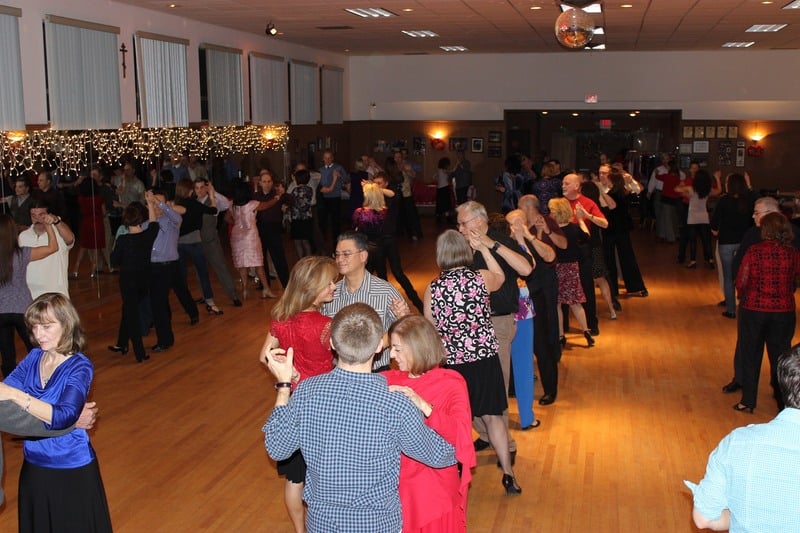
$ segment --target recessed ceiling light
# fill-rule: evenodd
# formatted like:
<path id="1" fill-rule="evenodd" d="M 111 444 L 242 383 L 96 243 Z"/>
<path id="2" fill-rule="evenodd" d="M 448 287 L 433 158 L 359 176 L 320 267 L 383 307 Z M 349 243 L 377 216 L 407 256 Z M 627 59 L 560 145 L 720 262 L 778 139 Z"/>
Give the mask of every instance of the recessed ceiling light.
<path id="1" fill-rule="evenodd" d="M 178 6 L 180 5 L 176 4 L 173 3 L 168 5 L 169 8 L 175 8 L 180 7 Z"/>
<path id="2" fill-rule="evenodd" d="M 782 9 L 800 9 L 800 0 L 793 0 L 793 1 L 783 7 Z"/>
<path id="3" fill-rule="evenodd" d="M 773 1 L 769 0 L 765 0 L 760 3 L 764 5 L 769 5 L 773 4 Z"/>
<path id="4" fill-rule="evenodd" d="M 587 13 L 597 14 L 602 13 L 602 5 L 599 3 L 595 3 L 589 5 L 582 8 L 583 11 Z M 563 12 L 576 7 L 564 4 L 560 5 L 562 12 Z"/>
<path id="5" fill-rule="evenodd" d="M 532 10 L 540 10 L 543 8 L 540 6 L 533 6 L 529 8 Z"/>
<path id="6" fill-rule="evenodd" d="M 746 48 L 751 46 L 755 44 L 755 42 L 727 42 L 722 45 L 722 47 L 729 48 Z"/>
<path id="7" fill-rule="evenodd" d="M 363 18 L 369 18 L 392 17 L 397 16 L 396 14 L 384 9 L 380 8 L 346 8 L 345 11 Z"/>
<path id="8" fill-rule="evenodd" d="M 454 45 L 452 46 L 440 46 L 440 50 L 441 49 L 447 52 L 465 52 L 469 49 L 465 47 L 460 45 Z"/>
<path id="9" fill-rule="evenodd" d="M 546 111 L 542 111 L 541 113 L 542 115 L 546 115 L 550 112 Z"/>
<path id="10" fill-rule="evenodd" d="M 415 10 L 411 8 L 405 8 L 401 10 L 404 12 L 412 12 Z"/>
<path id="11" fill-rule="evenodd" d="M 575 112 L 573 112 L 572 115 L 574 117 L 578 117 L 579 115 L 579 113 Z"/>
<path id="12" fill-rule="evenodd" d="M 425 38 L 434 37 L 438 37 L 438 34 L 432 31 L 428 30 L 402 30 L 402 34 L 403 33 L 411 37 Z"/>
<path id="13" fill-rule="evenodd" d="M 620 8 L 631 8 L 634 6 L 631 4 L 622 4 L 621 3 Z"/>
<path id="14" fill-rule="evenodd" d="M 746 32 L 775 32 L 779 31 L 787 26 L 787 24 L 755 24 L 747 29 Z"/>
<path id="15" fill-rule="evenodd" d="M 605 50 L 607 45 L 603 44 L 597 44 L 593 45 L 587 45 L 584 49 L 590 51 L 597 50 Z"/>

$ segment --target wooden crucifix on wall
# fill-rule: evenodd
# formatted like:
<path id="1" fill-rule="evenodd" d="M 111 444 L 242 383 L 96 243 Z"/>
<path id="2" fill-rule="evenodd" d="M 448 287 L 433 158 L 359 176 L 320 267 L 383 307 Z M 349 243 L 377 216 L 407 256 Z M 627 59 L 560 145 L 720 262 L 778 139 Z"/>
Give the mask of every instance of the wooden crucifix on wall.
<path id="1" fill-rule="evenodd" d="M 128 51 L 126 46 L 124 42 L 120 47 L 119 51 L 122 55 L 122 62 L 121 64 L 123 72 L 123 78 L 126 78 L 126 55 Z"/>

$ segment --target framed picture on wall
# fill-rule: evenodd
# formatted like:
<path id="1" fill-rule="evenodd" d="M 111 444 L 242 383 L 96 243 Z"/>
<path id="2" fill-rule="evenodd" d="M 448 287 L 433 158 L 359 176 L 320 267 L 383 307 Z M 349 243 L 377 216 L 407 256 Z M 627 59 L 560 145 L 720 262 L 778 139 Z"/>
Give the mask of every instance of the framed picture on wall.
<path id="1" fill-rule="evenodd" d="M 489 131 L 488 134 L 488 142 L 491 143 L 500 143 L 502 140 L 502 133 L 499 131 Z"/>
<path id="2" fill-rule="evenodd" d="M 474 138 L 474 136 L 471 140 L 471 152 L 476 153 L 481 153 L 484 151 L 483 142 L 483 138 Z"/>
<path id="3" fill-rule="evenodd" d="M 728 138 L 727 137 L 727 126 L 718 126 L 717 129 L 717 138 L 722 139 Z"/>
<path id="4" fill-rule="evenodd" d="M 449 140 L 449 150 L 452 152 L 463 151 L 467 151 L 467 138 L 457 137 L 451 137 Z"/>
<path id="5" fill-rule="evenodd" d="M 709 153 L 709 141 L 693 141 L 693 153 Z"/>
<path id="6" fill-rule="evenodd" d="M 716 128 L 713 126 L 706 126 L 705 129 L 705 138 L 708 139 L 714 139 L 716 136 Z"/>
<path id="7" fill-rule="evenodd" d="M 487 156 L 491 158 L 501 158 L 502 156 L 502 150 L 501 146 L 497 145 L 490 145 L 487 149 Z"/>
<path id="8" fill-rule="evenodd" d="M 738 137 L 738 126 L 730 126 L 726 129 L 728 129 L 728 133 L 727 137 L 730 139 L 737 139 Z"/>
<path id="9" fill-rule="evenodd" d="M 702 126 L 695 126 L 694 131 L 694 138 L 701 139 L 705 138 L 705 128 Z"/>
<path id="10" fill-rule="evenodd" d="M 683 138 L 691 139 L 693 136 L 693 127 L 691 126 L 684 126 L 683 129 Z"/>

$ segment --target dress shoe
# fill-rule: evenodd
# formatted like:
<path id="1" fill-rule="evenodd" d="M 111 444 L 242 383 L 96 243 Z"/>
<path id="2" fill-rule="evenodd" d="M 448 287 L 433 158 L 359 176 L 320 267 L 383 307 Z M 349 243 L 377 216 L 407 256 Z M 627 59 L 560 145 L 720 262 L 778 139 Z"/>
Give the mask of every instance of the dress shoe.
<path id="1" fill-rule="evenodd" d="M 722 391 L 725 393 L 733 393 L 738 391 L 742 389 L 742 386 L 734 378 L 729 383 L 722 387 Z"/>
<path id="2" fill-rule="evenodd" d="M 614 298 L 612 300 L 612 306 L 615 311 L 621 311 L 622 309 L 622 307 L 618 299 Z"/>
<path id="3" fill-rule="evenodd" d="M 222 315 L 223 311 L 219 309 L 216 305 L 208 304 L 206 304 L 206 308 L 208 313 L 210 314 L 217 315 Z"/>
<path id="4" fill-rule="evenodd" d="M 514 476 L 508 474 L 504 474 L 502 478 L 502 483 L 507 495 L 514 495 L 519 494 L 523 491 L 516 482 Z"/>
<path id="5" fill-rule="evenodd" d="M 731 319 L 735 319 L 737 314 L 725 311 L 720 314 L 723 316 L 723 317 Z"/>
<path id="6" fill-rule="evenodd" d="M 723 300 L 719 302 L 718 302 L 717 306 L 720 307 L 726 307 L 726 302 L 727 301 Z"/>
<path id="7" fill-rule="evenodd" d="M 541 421 L 538 419 L 534 419 L 533 423 L 527 426 L 523 427 L 520 427 L 521 431 L 527 431 L 538 428 L 541 424 Z"/>
<path id="8" fill-rule="evenodd" d="M 190 325 L 196 325 L 198 322 L 199 324 L 199 316 L 195 316 L 190 318 Z"/>
<path id="9" fill-rule="evenodd" d="M 205 299 L 203 298 L 199 298 L 195 300 L 195 303 L 199 305 L 205 303 Z"/>
<path id="10" fill-rule="evenodd" d="M 241 307 L 243 306 L 242 301 L 237 298 L 233 300 L 233 305 L 236 307 Z"/>
<path id="11" fill-rule="evenodd" d="M 539 403 L 539 404 L 544 406 L 549 405 L 555 402 L 556 398 L 556 394 L 545 394 L 540 398 Z"/>
<path id="12" fill-rule="evenodd" d="M 639 294 L 640 297 L 647 297 L 649 296 L 649 292 L 645 289 L 639 292 Z"/>
<path id="13" fill-rule="evenodd" d="M 753 415 L 754 409 L 755 408 L 744 405 L 741 402 L 734 405 L 733 409 L 740 412 L 745 412 Z"/>
<path id="14" fill-rule="evenodd" d="M 117 345 L 110 345 L 106 347 L 108 350 L 116 353 L 120 353 L 122 355 L 126 355 L 128 351 L 128 348 Z"/>
<path id="15" fill-rule="evenodd" d="M 163 345 L 155 344 L 151 349 L 152 352 L 157 353 L 163 352 L 167 350 L 172 346 L 168 345 Z"/>
<path id="16" fill-rule="evenodd" d="M 599 327 L 594 327 L 589 330 L 592 336 L 599 336 L 600 334 Z"/>
<path id="17" fill-rule="evenodd" d="M 151 357 L 147 354 L 146 354 L 141 357 L 137 357 L 136 359 L 137 363 L 141 363 L 146 360 L 149 360 L 150 358 Z"/>
<path id="18" fill-rule="evenodd" d="M 587 347 L 591 347 L 595 345 L 595 341 L 590 331 L 589 332 L 588 330 L 583 333 L 587 343 Z"/>
<path id="19" fill-rule="evenodd" d="M 489 448 L 490 447 L 490 443 L 481 439 L 482 438 L 477 438 L 474 442 L 474 447 L 475 451 L 481 451 Z"/>

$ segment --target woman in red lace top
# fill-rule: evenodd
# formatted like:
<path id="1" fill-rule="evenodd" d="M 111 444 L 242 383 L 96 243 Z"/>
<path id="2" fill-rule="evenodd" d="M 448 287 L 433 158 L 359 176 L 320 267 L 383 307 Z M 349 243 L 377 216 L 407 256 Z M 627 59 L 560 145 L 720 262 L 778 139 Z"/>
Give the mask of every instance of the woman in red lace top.
<path id="1" fill-rule="evenodd" d="M 301 259 L 292 270 L 285 291 L 272 310 L 272 322 L 260 356 L 262 363 L 266 365 L 265 355 L 269 349 L 276 347 L 293 348 L 295 373 L 293 377 L 293 388 L 304 379 L 331 371 L 333 367 L 333 357 L 330 345 L 330 319 L 319 312 L 321 304 L 332 301 L 338 270 L 332 258 L 317 256 L 308 256 Z M 284 497 L 288 513 L 296 531 L 305 531 L 305 522 L 302 498 L 306 469 L 305 462 L 299 450 L 288 459 L 278 462 L 278 472 L 286 477 Z"/>
<path id="2" fill-rule="evenodd" d="M 783 400 L 776 374 L 778 357 L 790 349 L 796 325 L 794 292 L 797 278 L 800 274 L 800 251 L 792 246 L 793 236 L 792 225 L 784 215 L 773 212 L 763 216 L 760 220 L 762 242 L 749 247 L 743 259 L 736 278 L 736 288 L 740 297 L 738 329 L 737 352 L 741 355 L 737 374 L 742 386 L 742 399 L 733 409 L 752 413 L 756 404 L 759 377 L 764 347 L 766 345 L 771 367 L 771 382 L 779 409 L 783 407 Z"/>

